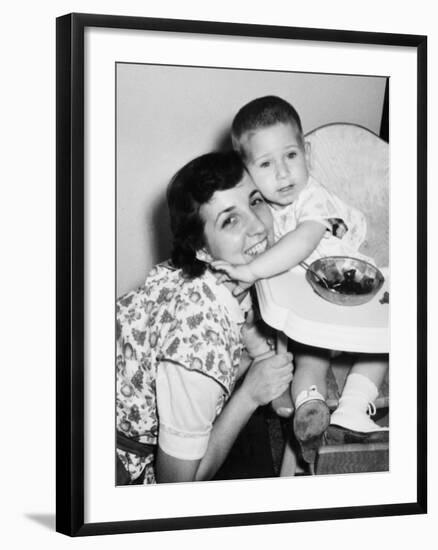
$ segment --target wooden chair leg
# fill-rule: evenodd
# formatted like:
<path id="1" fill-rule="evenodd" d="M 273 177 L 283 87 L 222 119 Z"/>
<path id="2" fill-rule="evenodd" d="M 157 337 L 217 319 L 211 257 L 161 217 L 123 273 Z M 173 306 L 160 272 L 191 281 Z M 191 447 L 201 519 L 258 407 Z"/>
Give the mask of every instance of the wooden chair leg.
<path id="1" fill-rule="evenodd" d="M 297 458 L 295 452 L 288 441 L 286 440 L 283 456 L 280 469 L 280 477 L 288 477 L 295 476 L 297 469 L 297 463 L 298 465 Z"/>
<path id="2" fill-rule="evenodd" d="M 288 338 L 286 334 L 281 331 L 277 331 L 277 335 L 276 348 L 278 354 L 287 352 Z"/>
<path id="3" fill-rule="evenodd" d="M 280 470 L 280 477 L 290 477 L 296 474 L 298 462 L 296 454 L 288 440 L 286 440 Z M 280 407 L 285 406 L 293 407 L 290 391 L 288 391 L 271 403 L 275 411 Z M 277 353 L 287 353 L 287 344 L 288 338 L 283 332 L 279 331 L 277 333 L 276 349 Z"/>

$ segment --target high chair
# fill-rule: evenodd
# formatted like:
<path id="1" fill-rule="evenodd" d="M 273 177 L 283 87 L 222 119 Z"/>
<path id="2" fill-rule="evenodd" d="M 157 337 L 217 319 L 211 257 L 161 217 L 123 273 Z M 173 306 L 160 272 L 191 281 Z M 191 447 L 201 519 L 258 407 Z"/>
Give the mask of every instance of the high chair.
<path id="1" fill-rule="evenodd" d="M 314 130 L 305 136 L 305 140 L 310 144 L 311 156 L 311 172 L 315 178 L 346 202 L 362 211 L 365 215 L 367 222 L 367 240 L 359 251 L 374 258 L 377 266 L 386 267 L 389 262 L 389 144 L 370 131 L 355 124 L 330 124 Z"/>
<path id="2" fill-rule="evenodd" d="M 310 144 L 311 173 L 321 183 L 331 190 L 345 202 L 359 209 L 365 214 L 367 222 L 367 239 L 360 249 L 363 254 L 373 257 L 378 267 L 387 267 L 389 263 L 389 157 L 388 144 L 370 131 L 355 124 L 330 124 L 314 130 L 305 136 L 305 141 Z M 356 443 L 347 445 L 328 445 L 321 447 L 311 471 L 316 474 L 341 473 L 356 471 L 381 471 L 388 470 L 388 443 Z M 328 404 L 331 411 L 335 409 L 344 384 L 348 369 L 339 365 L 329 370 L 328 383 Z M 286 446 L 282 475 L 293 475 L 299 460 L 291 446 Z M 381 389 L 380 394 L 375 404 L 377 409 L 389 407 L 388 384 L 387 379 Z M 287 347 L 287 339 L 282 332 L 278 332 L 277 343 L 277 352 L 285 352 Z M 358 351 L 352 349 L 343 351 Z"/>

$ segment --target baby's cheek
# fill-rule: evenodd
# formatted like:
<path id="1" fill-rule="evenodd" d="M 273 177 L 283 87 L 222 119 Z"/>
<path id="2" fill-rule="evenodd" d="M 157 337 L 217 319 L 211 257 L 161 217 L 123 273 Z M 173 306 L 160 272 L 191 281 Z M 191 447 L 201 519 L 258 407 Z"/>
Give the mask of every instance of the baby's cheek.
<path id="1" fill-rule="evenodd" d="M 254 171 L 254 176 L 253 174 L 252 178 L 256 186 L 257 187 L 263 192 L 264 187 L 269 183 L 267 178 L 267 174 L 263 174 L 258 171 Z"/>
<path id="2" fill-rule="evenodd" d="M 255 182 L 260 179 L 260 172 L 253 166 L 247 164 L 246 166 L 250 175 L 254 182 Z"/>

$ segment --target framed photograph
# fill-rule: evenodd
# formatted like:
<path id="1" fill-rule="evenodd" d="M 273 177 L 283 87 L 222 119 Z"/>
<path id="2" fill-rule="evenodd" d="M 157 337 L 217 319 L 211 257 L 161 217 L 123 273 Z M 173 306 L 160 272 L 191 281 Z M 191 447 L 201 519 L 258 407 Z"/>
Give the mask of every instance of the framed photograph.
<path id="1" fill-rule="evenodd" d="M 69 13 L 57 19 L 57 531 L 72 536 L 185 529 L 427 513 L 426 380 L 426 262 L 427 40 L 425 36 Z M 304 227 L 309 229 L 302 241 L 307 247 L 313 234 L 317 242 L 286 266 L 269 259 L 267 275 L 252 275 L 244 288 L 242 271 L 262 260 Z M 302 357 L 310 357 L 323 363 L 326 386 L 298 392 Z M 322 420 L 318 433 L 300 431 L 299 409 Z M 344 257 L 334 280 L 334 264 L 323 270 L 326 256 Z M 359 406 L 358 423 L 342 420 Z M 213 259 L 227 262 L 214 271 Z M 351 362 L 343 371 L 338 358 Z"/>

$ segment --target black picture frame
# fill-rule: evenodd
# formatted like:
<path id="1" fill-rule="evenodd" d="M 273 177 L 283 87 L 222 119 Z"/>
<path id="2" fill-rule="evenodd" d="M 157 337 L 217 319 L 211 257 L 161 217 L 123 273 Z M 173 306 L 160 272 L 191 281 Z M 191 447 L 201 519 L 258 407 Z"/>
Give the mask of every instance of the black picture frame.
<path id="1" fill-rule="evenodd" d="M 427 295 L 426 218 L 427 110 L 427 38 L 423 36 L 215 22 L 83 14 L 68 14 L 57 19 L 56 65 L 57 169 L 57 311 L 57 383 L 57 421 L 56 530 L 70 536 L 77 536 L 265 524 L 427 513 L 427 426 L 426 403 Z M 155 30 L 165 32 L 224 35 L 247 37 L 411 47 L 417 52 L 417 249 L 417 271 L 419 283 L 417 289 L 417 407 L 418 421 L 417 452 L 417 499 L 409 503 L 320 509 L 222 515 L 92 523 L 84 523 L 84 313 L 84 35 L 85 27 L 98 27 L 116 29 Z"/>

